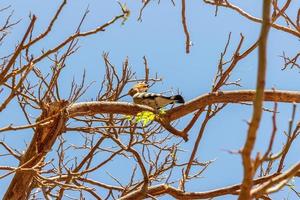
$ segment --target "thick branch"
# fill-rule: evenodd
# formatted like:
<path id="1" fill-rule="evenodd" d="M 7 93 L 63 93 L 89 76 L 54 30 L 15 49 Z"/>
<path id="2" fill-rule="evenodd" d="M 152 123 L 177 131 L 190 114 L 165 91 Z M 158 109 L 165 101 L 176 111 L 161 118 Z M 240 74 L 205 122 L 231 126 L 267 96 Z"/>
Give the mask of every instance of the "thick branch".
<path id="1" fill-rule="evenodd" d="M 58 135 L 62 134 L 65 129 L 66 118 L 65 114 L 62 110 L 67 106 L 68 102 L 64 101 L 53 103 L 48 105 L 48 109 L 44 110 L 39 119 L 42 120 L 49 117 L 55 113 L 61 112 L 59 116 L 46 126 L 37 127 L 33 138 L 28 148 L 22 157 L 19 166 L 20 167 L 32 168 L 32 171 L 21 171 L 23 170 L 16 171 L 15 175 L 10 184 L 3 198 L 5 200 L 9 200 L 14 199 L 19 200 L 24 199 L 28 199 L 34 185 L 34 179 L 35 175 L 38 175 L 38 170 L 44 158 L 51 149 L 56 140 Z"/>
<path id="2" fill-rule="evenodd" d="M 238 90 L 234 91 L 216 92 L 202 95 L 188 102 L 181 106 L 176 107 L 166 112 L 167 117 L 172 121 L 184 116 L 195 111 L 199 109 L 215 103 L 236 103 L 253 101 L 255 94 L 255 90 Z M 295 102 L 300 104 L 300 92 L 295 91 L 273 90 L 264 90 L 264 101 L 280 102 L 291 103 Z"/>
<path id="3" fill-rule="evenodd" d="M 147 106 L 140 105 L 128 103 L 126 102 L 118 102 L 100 101 L 97 101 L 93 102 L 89 102 L 75 103 L 69 106 L 67 110 L 69 117 L 82 116 L 87 115 L 91 115 L 101 113 L 118 114 L 131 115 L 135 115 L 140 112 L 144 111 L 148 111 L 155 112 L 153 109 Z"/>
<path id="4" fill-rule="evenodd" d="M 202 95 L 188 102 L 181 106 L 176 107 L 167 111 L 165 117 L 172 121 L 182 117 L 199 109 L 215 103 L 236 103 L 253 101 L 255 94 L 255 90 L 238 90 L 234 91 L 216 92 Z M 67 110 L 70 117 L 89 115 L 100 113 L 108 113 L 130 115 L 134 115 L 143 111 L 147 111 L 156 112 L 149 107 L 141 105 L 124 102 L 94 101 L 96 102 L 87 102 L 75 103 L 69 106 Z M 264 90 L 264 101 L 280 102 L 291 103 L 300 103 L 300 92 L 294 91 L 272 90 Z"/>
<path id="5" fill-rule="evenodd" d="M 262 109 L 263 105 L 265 84 L 267 63 L 267 39 L 269 30 L 270 18 L 270 14 L 271 0 L 265 0 L 263 3 L 263 21 L 260 35 L 259 44 L 258 67 L 257 76 L 256 91 L 255 98 L 253 102 L 253 112 L 251 121 L 249 127 L 244 147 L 242 151 L 242 157 L 243 161 L 244 173 L 243 182 L 240 195 L 239 200 L 246 200 L 251 198 L 250 192 L 252 185 L 252 181 L 255 171 L 254 165 L 251 159 L 251 153 L 255 143 L 256 139 L 257 132 L 261 119 L 263 111 Z"/>
<path id="6" fill-rule="evenodd" d="M 216 103 L 229 103 L 252 102 L 255 96 L 255 90 L 239 90 L 241 91 L 236 91 L 216 92 L 203 95 L 196 98 L 188 102 L 181 106 L 176 107 L 166 112 L 163 118 L 158 121 L 162 126 L 173 134 L 181 137 L 187 141 L 187 133 L 184 131 L 179 131 L 171 126 L 169 126 L 169 122 L 175 120 L 193 112 L 199 109 L 202 109 L 209 105 Z M 98 102 L 87 102 L 77 103 L 70 105 L 67 111 L 70 117 L 90 115 L 107 113 L 110 114 L 137 115 L 136 114 L 143 111 L 147 111 L 156 112 L 151 108 L 146 106 L 124 102 L 97 101 Z M 264 92 L 264 101 L 284 102 L 293 103 L 293 102 L 300 103 L 300 92 L 290 91 L 282 91 L 268 90 Z"/>

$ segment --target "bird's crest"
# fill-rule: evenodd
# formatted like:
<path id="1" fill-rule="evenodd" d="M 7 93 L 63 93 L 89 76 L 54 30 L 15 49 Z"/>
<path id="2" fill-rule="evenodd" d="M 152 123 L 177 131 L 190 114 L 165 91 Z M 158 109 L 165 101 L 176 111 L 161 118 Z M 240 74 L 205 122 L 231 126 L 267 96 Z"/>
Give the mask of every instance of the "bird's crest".
<path id="1" fill-rule="evenodd" d="M 132 87 L 134 88 L 139 89 L 148 89 L 149 87 L 149 85 L 148 84 L 144 82 L 141 82 L 136 84 Z"/>
<path id="2" fill-rule="evenodd" d="M 132 96 L 137 93 L 143 92 L 147 92 L 148 88 L 149 90 L 149 86 L 148 84 L 144 82 L 140 82 L 140 83 L 135 84 L 128 93 L 128 94 Z"/>

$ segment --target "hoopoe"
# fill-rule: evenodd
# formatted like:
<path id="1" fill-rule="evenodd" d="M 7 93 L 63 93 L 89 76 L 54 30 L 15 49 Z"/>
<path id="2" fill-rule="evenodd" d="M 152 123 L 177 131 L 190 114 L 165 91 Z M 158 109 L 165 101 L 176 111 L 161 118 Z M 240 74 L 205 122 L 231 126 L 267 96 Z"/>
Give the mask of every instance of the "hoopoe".
<path id="1" fill-rule="evenodd" d="M 156 93 L 149 93 L 148 91 L 149 87 L 148 84 L 144 83 L 139 83 L 135 85 L 134 85 L 132 89 L 127 93 L 131 96 L 132 96 L 134 103 L 139 104 L 146 105 L 151 107 L 157 110 L 169 104 L 178 103 L 182 104 L 185 103 L 185 102 L 182 96 L 181 95 L 167 96 L 163 96 L 162 94 Z"/>

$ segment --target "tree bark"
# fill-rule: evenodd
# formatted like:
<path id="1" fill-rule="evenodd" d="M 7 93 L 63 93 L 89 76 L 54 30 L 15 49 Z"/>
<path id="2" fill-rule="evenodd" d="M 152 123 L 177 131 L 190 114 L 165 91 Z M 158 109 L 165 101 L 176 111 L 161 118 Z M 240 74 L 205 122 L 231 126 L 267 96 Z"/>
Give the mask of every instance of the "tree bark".
<path id="1" fill-rule="evenodd" d="M 40 125 L 36 128 L 35 133 L 31 142 L 27 150 L 21 159 L 18 169 L 7 190 L 4 196 L 3 200 L 22 200 L 29 199 L 30 194 L 32 190 L 35 186 L 35 173 L 42 167 L 45 156 L 50 151 L 58 136 L 63 133 L 65 129 L 65 125 L 67 118 L 65 113 L 65 109 L 69 102 L 61 101 L 57 102 L 43 105 L 43 111 L 41 115 L 37 121 L 44 120 L 54 115 L 58 116 L 45 123 Z"/>

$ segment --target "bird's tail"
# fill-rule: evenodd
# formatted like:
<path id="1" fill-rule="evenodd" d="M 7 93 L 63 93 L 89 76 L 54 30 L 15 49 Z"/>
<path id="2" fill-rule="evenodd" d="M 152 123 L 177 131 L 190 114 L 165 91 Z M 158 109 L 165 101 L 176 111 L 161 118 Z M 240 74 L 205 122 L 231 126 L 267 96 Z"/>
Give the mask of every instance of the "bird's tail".
<path id="1" fill-rule="evenodd" d="M 174 95 L 176 96 L 171 96 L 170 99 L 175 101 L 177 103 L 182 103 L 182 104 L 186 102 L 184 101 L 183 97 L 180 95 Z"/>

